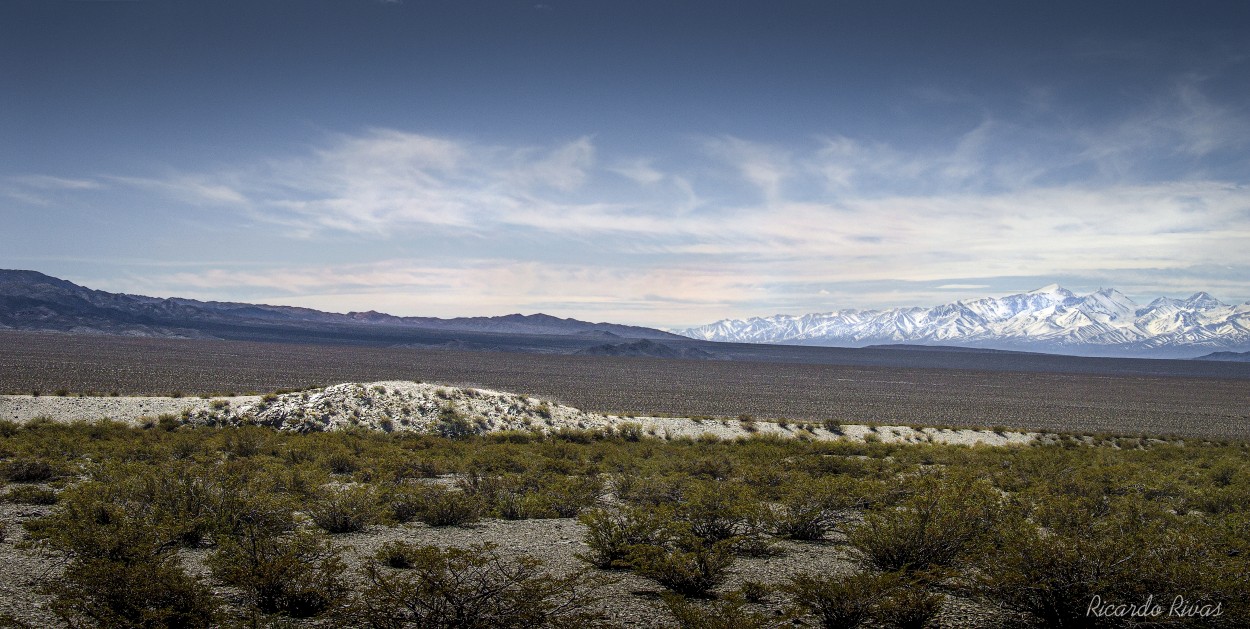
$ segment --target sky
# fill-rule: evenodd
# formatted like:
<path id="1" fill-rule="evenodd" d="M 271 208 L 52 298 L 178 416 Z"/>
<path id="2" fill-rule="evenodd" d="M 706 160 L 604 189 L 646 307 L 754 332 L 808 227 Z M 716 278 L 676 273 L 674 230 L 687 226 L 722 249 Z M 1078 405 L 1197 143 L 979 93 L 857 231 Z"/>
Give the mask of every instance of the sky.
<path id="1" fill-rule="evenodd" d="M 941 303 L 1025 291 L 1056 282 L 1078 292 L 1112 286 L 1140 301 L 1207 291 L 1229 303 L 1250 301 L 1250 4 L 1242 1 L 962 2 L 902 1 L 316 0 L 0 0 L 0 268 L 31 269 L 108 291 L 444 317 L 543 312 L 564 317 L 675 328 L 732 318 Z"/>

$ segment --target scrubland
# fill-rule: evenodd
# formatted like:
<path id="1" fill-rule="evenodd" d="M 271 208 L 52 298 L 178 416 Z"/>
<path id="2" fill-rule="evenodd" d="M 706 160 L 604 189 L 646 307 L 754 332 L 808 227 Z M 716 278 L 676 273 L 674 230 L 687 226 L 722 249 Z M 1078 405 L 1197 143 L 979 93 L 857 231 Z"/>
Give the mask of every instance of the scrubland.
<path id="1" fill-rule="evenodd" d="M 466 627 L 600 626 L 745 627 L 1247 626 L 1250 618 L 1250 449 L 1239 441 L 1059 438 L 1035 445 L 1002 447 L 785 439 L 758 436 L 739 440 L 651 438 L 631 424 L 539 434 L 516 430 L 435 434 L 347 430 L 302 433 L 249 425 L 195 426 L 170 415 L 138 428 L 110 422 L 0 422 L 0 517 L 0 612 L 10 625 L 138 627 L 253 626 Z M 1094 600 L 1115 605 L 1154 601 L 1163 613 L 1148 618 L 1088 615 Z"/>

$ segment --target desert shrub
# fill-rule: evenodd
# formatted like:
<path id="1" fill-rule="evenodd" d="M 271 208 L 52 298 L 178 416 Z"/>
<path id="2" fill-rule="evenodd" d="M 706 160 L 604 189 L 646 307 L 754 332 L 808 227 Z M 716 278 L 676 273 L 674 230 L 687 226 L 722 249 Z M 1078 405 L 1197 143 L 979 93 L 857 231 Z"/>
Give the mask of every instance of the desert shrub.
<path id="1" fill-rule="evenodd" d="M 599 430 L 586 429 L 564 427 L 550 433 L 550 437 L 554 440 L 579 444 L 590 444 L 608 437 L 609 435 L 603 431 Z"/>
<path id="2" fill-rule="evenodd" d="M 380 500 L 385 510 L 384 514 L 388 520 L 398 523 L 407 523 L 417 518 L 421 513 L 423 502 L 420 488 L 409 485 L 397 485 L 386 490 Z"/>
<path id="3" fill-rule="evenodd" d="M 58 494 L 53 490 L 27 485 L 13 487 L 2 497 L 5 501 L 18 504 L 37 505 L 55 505 L 58 501 Z"/>
<path id="4" fill-rule="evenodd" d="M 406 542 L 398 541 L 390 541 L 383 544 L 375 554 L 374 559 L 381 564 L 393 569 L 408 569 L 413 567 L 416 561 L 414 549 L 417 548 Z"/>
<path id="5" fill-rule="evenodd" d="M 327 532 L 333 534 L 354 532 L 362 530 L 377 520 L 377 497 L 372 488 L 366 485 L 324 488 L 316 493 L 307 511 L 315 524 Z"/>
<path id="6" fill-rule="evenodd" d="M 535 408 L 535 413 L 540 417 L 544 419 L 552 419 L 552 409 L 547 401 L 541 401 Z"/>
<path id="7" fill-rule="evenodd" d="M 16 422 L 9 420 L 0 420 L 0 437 L 9 438 L 19 434 L 20 427 Z"/>
<path id="8" fill-rule="evenodd" d="M 97 558 L 82 558 L 70 561 L 61 577 L 43 590 L 54 597 L 51 609 L 71 626 L 81 626 L 84 621 L 92 625 L 106 627 L 210 627 L 217 613 L 217 603 L 208 587 L 187 574 L 174 557 L 166 556 L 130 562 Z"/>
<path id="9" fill-rule="evenodd" d="M 902 571 L 921 571 L 952 566 L 974 551 L 974 546 L 981 542 L 999 514 L 998 497 L 987 484 L 960 478 L 948 479 L 935 476 L 924 476 L 909 483 L 911 495 L 896 506 L 888 506 L 867 512 L 862 523 L 848 530 L 848 541 L 857 552 L 861 563 L 866 567 L 887 572 Z"/>
<path id="10" fill-rule="evenodd" d="M 929 626 L 941 611 L 943 604 L 942 596 L 929 591 L 921 582 L 901 585 L 891 590 L 886 598 L 878 603 L 875 616 L 884 626 L 899 629 L 923 629 Z"/>
<path id="11" fill-rule="evenodd" d="M 51 480 L 59 475 L 59 470 L 48 462 L 38 459 L 21 458 L 6 462 L 0 468 L 0 476 L 11 482 L 26 483 L 39 483 Z"/>
<path id="12" fill-rule="evenodd" d="M 802 574 L 793 577 L 781 588 L 792 595 L 795 608 L 792 613 L 809 613 L 815 616 L 821 627 L 825 629 L 850 629 L 861 625 L 874 618 L 881 606 L 891 595 L 900 583 L 896 575 L 887 573 L 859 572 L 847 575 L 824 575 Z"/>
<path id="13" fill-rule="evenodd" d="M 419 489 L 415 496 L 418 508 L 417 519 L 431 526 L 457 526 L 477 522 L 482 510 L 481 503 L 473 497 L 461 491 L 455 491 L 439 486 L 426 486 Z"/>
<path id="14" fill-rule="evenodd" d="M 675 503 L 681 498 L 684 486 L 689 482 L 686 478 L 679 476 L 649 476 L 645 477 L 629 476 L 623 476 L 615 479 L 615 490 L 621 500 L 634 504 L 655 506 Z"/>
<path id="15" fill-rule="evenodd" d="M 374 560 L 362 569 L 365 586 L 345 614 L 347 625 L 384 628 L 416 626 L 433 629 L 502 629 L 547 626 L 594 626 L 594 616 L 587 610 L 594 601 L 593 589 L 598 585 L 584 573 L 573 573 L 559 578 L 541 571 L 541 562 L 525 556 L 511 561 L 502 559 L 490 545 L 443 549 L 433 546 L 409 546 L 401 542 L 391 548 L 392 553 L 402 554 L 409 565 L 401 570 L 393 570 Z"/>
<path id="16" fill-rule="evenodd" d="M 179 428 L 183 424 L 178 416 L 171 414 L 160 414 L 157 419 L 157 427 L 167 432 L 173 431 Z"/>
<path id="17" fill-rule="evenodd" d="M 597 567 L 603 569 L 626 568 L 631 566 L 631 551 L 635 546 L 661 544 L 667 535 L 666 527 L 670 521 L 667 512 L 645 507 L 628 507 L 621 509 L 595 509 L 581 514 L 578 519 L 586 527 L 585 542 L 589 548 L 589 552 L 578 557 Z"/>
<path id="18" fill-rule="evenodd" d="M 509 520 L 541 518 L 575 517 L 583 508 L 593 505 L 598 499 L 602 490 L 602 482 L 598 477 L 576 476 L 536 473 L 486 477 L 473 477 L 471 482 L 465 482 L 466 491 L 481 498 L 485 504 L 492 504 L 498 516 Z"/>
<path id="19" fill-rule="evenodd" d="M 634 422 L 621 423 L 617 428 L 617 434 L 619 438 L 627 442 L 637 442 L 641 440 L 643 435 L 643 429 L 642 425 Z"/>
<path id="20" fill-rule="evenodd" d="M 498 430 L 490 433 L 486 435 L 490 441 L 495 442 L 518 444 L 527 444 L 542 438 L 539 433 L 526 430 Z"/>
<path id="21" fill-rule="evenodd" d="M 709 545 L 730 540 L 730 547 L 746 554 L 763 554 L 766 550 L 767 541 L 763 535 L 768 514 L 766 508 L 746 487 L 736 483 L 701 483 L 692 483 L 683 493 L 682 498 L 677 504 L 675 517 L 688 525 L 690 533 Z"/>
<path id="22" fill-rule="evenodd" d="M 159 472 L 149 469 L 118 470 L 118 474 L 128 478 L 133 496 L 151 506 L 154 518 L 169 530 L 178 542 L 186 546 L 197 546 L 213 527 L 210 494 L 213 481 L 203 470 L 184 465 L 167 466 Z"/>
<path id="23" fill-rule="evenodd" d="M 328 453 L 323 457 L 322 462 L 325 469 L 334 474 L 350 474 L 355 472 L 360 469 L 360 462 L 357 456 L 350 452 L 343 450 L 339 450 Z"/>
<path id="24" fill-rule="evenodd" d="M 344 566 L 338 554 L 322 536 L 305 532 L 288 535 L 275 535 L 261 529 L 251 529 L 240 534 L 223 539 L 207 561 L 215 576 L 226 583 L 242 588 L 255 608 L 264 613 L 277 613 L 298 618 L 316 616 L 342 601 L 348 589 L 341 578 Z"/>
<path id="25" fill-rule="evenodd" d="M 773 588 L 766 584 L 750 580 L 746 580 L 738 589 L 736 593 L 749 603 L 760 603 L 768 599 L 773 592 Z"/>
<path id="26" fill-rule="evenodd" d="M 1195 605 L 1221 605 L 1222 616 L 1198 619 L 1203 626 L 1239 626 L 1250 619 L 1250 563 L 1238 552 L 1224 545 L 1221 533 L 1202 520 L 1179 518 L 1139 498 L 1126 498 L 1113 502 L 1107 513 L 1079 522 L 1069 521 L 1044 528 L 1020 517 L 1002 523 L 996 530 L 996 551 L 983 557 L 975 572 L 974 591 L 998 606 L 1021 613 L 1039 623 L 1055 627 L 1132 625 L 1132 618 L 1090 617 L 1086 614 L 1096 595 L 1103 604 L 1141 603 L 1153 596 L 1166 607 L 1176 595 Z M 1049 509 L 1058 509 L 1064 500 L 1053 496 Z M 1233 535 L 1245 536 L 1245 530 Z"/>
<path id="27" fill-rule="evenodd" d="M 581 510 L 595 504 L 599 499 L 602 489 L 602 482 L 599 478 L 581 476 L 577 477 L 549 475 L 535 478 L 530 488 L 521 483 L 497 495 L 497 500 L 503 517 L 512 519 L 557 517 L 561 518 L 576 517 Z"/>
<path id="28" fill-rule="evenodd" d="M 637 574 L 655 581 L 671 591 L 684 596 L 706 597 L 726 579 L 734 560 L 732 539 L 710 544 L 693 537 L 688 537 L 668 546 L 650 545 L 639 545 L 631 548 L 629 562 Z"/>
<path id="29" fill-rule="evenodd" d="M 771 510 L 771 524 L 776 535 L 798 540 L 821 540 L 838 524 L 846 519 L 848 510 L 865 508 L 866 500 L 859 494 L 859 487 L 849 479 L 837 477 L 814 481 L 797 479 L 786 486 L 778 502 Z"/>
<path id="30" fill-rule="evenodd" d="M 205 487 L 205 500 L 207 504 L 207 517 L 213 531 L 218 535 L 234 536 L 239 535 L 277 535 L 294 530 L 293 505 L 290 496 L 270 492 L 261 479 L 254 476 L 255 470 L 219 470 L 215 471 Z"/>
<path id="31" fill-rule="evenodd" d="M 249 458 L 260 454 L 267 445 L 272 437 L 272 430 L 267 428 L 254 426 L 240 426 L 224 432 L 221 450 L 233 458 Z"/>
<path id="32" fill-rule="evenodd" d="M 767 617 L 749 611 L 743 598 L 738 596 L 725 597 L 716 602 L 705 602 L 701 604 L 672 593 L 664 593 L 663 598 L 666 607 L 677 621 L 679 629 L 762 629 L 770 625 Z"/>
<path id="33" fill-rule="evenodd" d="M 723 456 L 715 457 L 700 457 L 687 460 L 681 464 L 680 471 L 691 477 L 699 479 L 721 481 L 729 479 L 733 475 L 734 467 L 732 460 Z"/>
<path id="34" fill-rule="evenodd" d="M 57 579 L 45 582 L 40 590 L 53 596 L 52 610 L 72 626 L 87 624 L 112 627 L 205 627 L 212 623 L 216 613 L 216 603 L 208 587 L 187 574 L 178 562 L 176 534 L 151 519 L 149 510 L 145 505 L 114 495 L 98 483 L 89 483 L 68 491 L 62 507 L 51 516 L 27 522 L 31 538 L 41 547 L 61 552 L 68 560 L 63 574 Z"/>

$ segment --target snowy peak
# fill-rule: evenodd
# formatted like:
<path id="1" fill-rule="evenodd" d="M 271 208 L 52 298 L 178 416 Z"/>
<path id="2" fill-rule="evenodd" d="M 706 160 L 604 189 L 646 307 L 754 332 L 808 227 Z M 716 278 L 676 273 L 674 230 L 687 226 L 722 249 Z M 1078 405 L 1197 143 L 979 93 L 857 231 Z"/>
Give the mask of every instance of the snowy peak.
<path id="1" fill-rule="evenodd" d="M 1181 302 L 1191 308 L 1199 310 L 1207 310 L 1227 306 L 1206 292 L 1197 292 Z"/>
<path id="2" fill-rule="evenodd" d="M 1064 288 L 1055 282 L 1046 286 L 1028 292 L 1029 295 L 1047 296 L 1057 301 L 1063 301 L 1075 297 L 1074 293 Z"/>
<path id="3" fill-rule="evenodd" d="M 1250 348 L 1250 307 L 1227 305 L 1203 291 L 1184 299 L 1157 298 L 1144 307 L 1114 288 L 1105 288 L 1080 296 L 1055 283 L 1029 292 L 955 302 L 928 308 L 898 308 L 882 310 L 843 310 L 826 313 L 723 321 L 677 332 L 686 336 L 713 341 L 802 344 L 836 346 L 859 346 L 887 343 L 942 344 L 1079 353 L 1105 353 L 1147 355 L 1178 351 L 1188 348 Z"/>

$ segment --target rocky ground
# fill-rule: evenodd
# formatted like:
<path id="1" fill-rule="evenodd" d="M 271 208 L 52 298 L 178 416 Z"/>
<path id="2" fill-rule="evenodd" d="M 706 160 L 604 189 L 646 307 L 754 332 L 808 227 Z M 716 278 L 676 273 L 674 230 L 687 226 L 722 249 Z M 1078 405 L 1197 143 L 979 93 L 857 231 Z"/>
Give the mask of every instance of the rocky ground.
<path id="1" fill-rule="evenodd" d="M 332 536 L 334 545 L 343 551 L 347 578 L 354 579 L 357 570 L 387 542 L 396 541 L 459 548 L 484 543 L 493 544 L 504 558 L 526 555 L 542 560 L 545 569 L 559 576 L 588 567 L 578 556 L 588 550 L 584 540 L 585 527 L 574 519 L 487 520 L 461 527 L 430 527 L 419 522 L 393 526 L 375 525 L 362 532 Z M 53 507 L 14 505 L 0 501 L 0 520 L 9 523 L 7 539 L 0 543 L 0 626 L 66 627 L 48 608 L 52 598 L 38 593 L 38 584 L 56 579 L 63 567 L 62 558 L 25 547 L 21 522 L 49 513 Z M 733 592 L 748 583 L 777 584 L 798 573 L 835 573 L 854 569 L 838 534 L 823 542 L 774 541 L 772 554 L 764 557 L 738 557 L 730 576 L 717 592 Z M 599 613 L 613 627 L 668 627 L 676 624 L 662 602 L 660 585 L 630 572 L 591 570 L 592 577 L 605 581 L 597 591 Z M 1011 625 L 992 610 L 948 595 L 937 626 L 957 628 L 993 628 Z M 190 573 L 213 583 L 215 592 L 228 604 L 227 613 L 246 625 L 245 602 L 242 592 L 213 580 L 205 562 L 209 548 L 182 550 L 179 556 Z M 775 619 L 780 626 L 799 626 L 784 619 L 785 595 L 773 592 L 758 603 L 751 604 L 748 609 Z M 283 626 L 326 627 L 335 626 L 331 619 L 297 621 L 287 620 Z"/>

